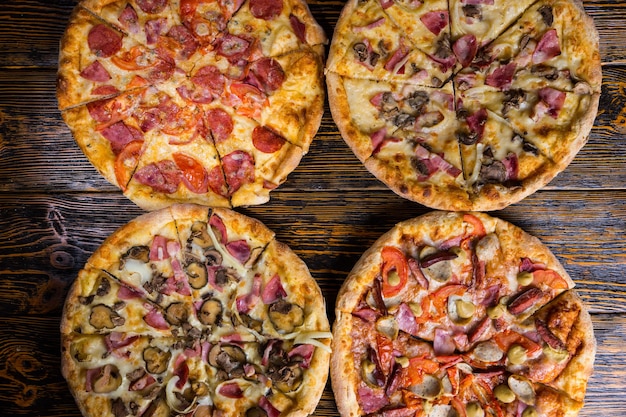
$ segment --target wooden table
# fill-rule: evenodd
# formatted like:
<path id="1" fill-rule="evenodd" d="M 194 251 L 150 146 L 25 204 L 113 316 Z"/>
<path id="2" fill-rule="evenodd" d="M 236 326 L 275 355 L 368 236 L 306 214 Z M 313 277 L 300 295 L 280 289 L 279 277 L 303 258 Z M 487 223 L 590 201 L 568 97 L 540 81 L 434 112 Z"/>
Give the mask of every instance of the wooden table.
<path id="1" fill-rule="evenodd" d="M 60 373 L 59 322 L 65 294 L 87 258 L 111 232 L 143 212 L 100 176 L 76 146 L 56 107 L 55 86 L 58 44 L 76 0 L 10 0 L 0 4 L 0 316 L 0 416 L 80 416 L 79 412 Z M 595 373 L 589 382 L 586 404 L 580 416 L 626 416 L 626 94 L 626 2 L 590 0 L 584 4 L 599 28 L 604 69 L 604 81 L 599 113 L 589 141 L 570 166 L 547 187 L 521 202 L 494 214 L 517 225 L 540 238 L 554 252 L 577 283 L 577 289 L 591 310 L 598 344 Z M 337 291 L 354 263 L 376 238 L 399 221 L 422 214 L 430 210 L 396 196 L 366 171 L 342 140 L 327 108 L 321 127 L 309 153 L 281 187 L 273 192 L 271 201 L 263 206 L 239 210 L 264 222 L 307 263 L 326 296 L 329 318 L 334 321 L 333 309 Z M 309 4 L 314 15 L 330 36 L 344 2 L 339 0 L 314 0 Z M 329 384 L 317 409 L 317 415 L 338 416 Z"/>

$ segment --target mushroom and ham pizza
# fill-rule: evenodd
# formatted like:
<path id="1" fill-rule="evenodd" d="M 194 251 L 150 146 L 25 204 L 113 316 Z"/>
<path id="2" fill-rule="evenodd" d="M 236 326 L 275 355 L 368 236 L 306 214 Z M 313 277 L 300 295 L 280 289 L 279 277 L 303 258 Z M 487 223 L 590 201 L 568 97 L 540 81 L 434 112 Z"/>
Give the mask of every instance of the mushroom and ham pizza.
<path id="1" fill-rule="evenodd" d="M 213 209 L 189 204 L 173 206 L 138 217 L 112 234 L 90 258 L 74 283 L 65 303 L 61 327 L 62 343 L 62 371 L 83 415 L 121 417 L 131 416 L 154 417 L 181 415 L 193 417 L 222 416 L 306 416 L 314 411 L 327 381 L 331 334 L 321 291 L 305 265 L 288 247 L 274 239 L 274 234 L 258 221 L 224 208 Z"/>
<path id="2" fill-rule="evenodd" d="M 374 243 L 353 268 L 338 294 L 332 344 L 331 371 L 332 387 L 342 417 L 369 416 L 396 417 L 537 417 L 576 416 L 583 405 L 587 381 L 592 372 L 596 347 L 590 315 L 572 288 L 574 283 L 552 253 L 536 239 L 507 222 L 477 212 L 433 212 L 398 224 Z"/>
<path id="3" fill-rule="evenodd" d="M 579 0 L 435 0 L 429 1 L 373 0 L 350 0 L 345 6 L 335 28 L 326 69 L 326 79 L 331 112 L 345 141 L 368 170 L 397 194 L 430 207 L 444 210 L 487 211 L 499 209 L 516 202 L 542 187 L 564 170 L 587 140 L 597 112 L 601 87 L 601 71 L 597 30 Z"/>
<path id="4" fill-rule="evenodd" d="M 325 36 L 303 0 L 249 0 L 227 1 L 190 0 L 84 0 L 74 9 L 61 44 L 57 89 L 58 107 L 82 151 L 107 180 L 121 189 L 127 197 L 145 209 L 157 209 L 176 202 L 189 202 L 221 207 L 261 204 L 268 201 L 270 191 L 285 181 L 307 151 L 321 121 L 324 99 L 322 73 Z"/>

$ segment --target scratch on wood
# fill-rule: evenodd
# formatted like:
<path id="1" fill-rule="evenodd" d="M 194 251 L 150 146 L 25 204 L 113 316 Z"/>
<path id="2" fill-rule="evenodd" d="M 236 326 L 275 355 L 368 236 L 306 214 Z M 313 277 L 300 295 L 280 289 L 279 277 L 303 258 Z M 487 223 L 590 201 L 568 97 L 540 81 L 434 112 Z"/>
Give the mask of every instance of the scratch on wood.
<path id="1" fill-rule="evenodd" d="M 48 219 L 50 222 L 52 227 L 61 240 L 65 242 L 66 231 L 63 225 L 64 219 L 60 212 L 53 208 L 48 214 Z"/>

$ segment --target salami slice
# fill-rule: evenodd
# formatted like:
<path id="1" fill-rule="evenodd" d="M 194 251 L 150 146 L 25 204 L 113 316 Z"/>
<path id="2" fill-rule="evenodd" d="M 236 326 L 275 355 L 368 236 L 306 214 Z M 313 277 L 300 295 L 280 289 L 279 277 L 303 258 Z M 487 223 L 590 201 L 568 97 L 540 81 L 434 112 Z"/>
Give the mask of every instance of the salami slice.
<path id="1" fill-rule="evenodd" d="M 166 8 L 167 4 L 167 0 L 136 0 L 137 4 L 142 11 L 146 13 L 153 14 L 161 13 Z"/>
<path id="2" fill-rule="evenodd" d="M 111 77 L 109 73 L 100 62 L 97 60 L 92 63 L 83 69 L 80 74 L 82 77 L 91 81 L 100 82 L 105 82 L 111 79 Z"/>
<path id="3" fill-rule="evenodd" d="M 106 58 L 111 57 L 121 49 L 122 45 L 122 36 L 112 29 L 103 24 L 98 24 L 92 28 L 89 32 L 87 40 L 90 49 L 96 56 Z"/>
<path id="4" fill-rule="evenodd" d="M 285 142 L 285 139 L 270 130 L 266 128 L 261 126 L 256 126 L 252 133 L 252 140 L 255 147 L 262 152 L 267 153 L 273 153 L 281 149 Z"/>
<path id="5" fill-rule="evenodd" d="M 270 20 L 275 18 L 281 14 L 283 9 L 283 0 L 250 0 L 249 5 L 251 14 L 255 17 L 261 19 L 266 20 Z"/>
<path id="6" fill-rule="evenodd" d="M 208 110 L 205 114 L 205 120 L 211 132 L 214 141 L 218 143 L 227 140 L 233 129 L 233 121 L 231 116 L 225 110 L 218 108 Z"/>

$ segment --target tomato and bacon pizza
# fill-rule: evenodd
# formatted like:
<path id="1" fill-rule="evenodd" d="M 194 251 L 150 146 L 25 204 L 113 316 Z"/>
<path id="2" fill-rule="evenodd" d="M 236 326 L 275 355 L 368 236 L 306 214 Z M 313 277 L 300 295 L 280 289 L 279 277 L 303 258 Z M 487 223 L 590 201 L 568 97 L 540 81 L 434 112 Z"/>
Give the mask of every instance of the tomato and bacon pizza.
<path id="1" fill-rule="evenodd" d="M 61 43 L 57 90 L 59 108 L 82 151 L 105 178 L 141 207 L 152 210 L 177 202 L 187 202 L 226 207 L 260 204 L 268 201 L 270 191 L 280 185 L 297 166 L 308 149 L 321 121 L 324 99 L 322 72 L 325 35 L 303 0 L 246 0 L 232 1 L 184 0 L 83 0 L 74 10 Z"/>
<path id="2" fill-rule="evenodd" d="M 579 0 L 437 0 L 429 1 L 375 0 L 349 0 L 345 6 L 334 31 L 326 69 L 329 102 L 333 117 L 345 141 L 368 170 L 399 195 L 433 208 L 446 210 L 487 211 L 499 209 L 516 202 L 542 187 L 564 170 L 587 140 L 597 112 L 601 87 L 601 69 L 597 30 Z"/>
<path id="3" fill-rule="evenodd" d="M 229 210 L 188 204 L 174 206 L 140 216 L 112 234 L 89 259 L 73 285 L 65 303 L 61 327 L 62 343 L 62 371 L 84 416 L 147 417 L 182 415 L 196 417 L 219 416 L 307 416 L 314 411 L 327 381 L 330 352 L 330 328 L 321 291 L 305 265 L 287 246 L 275 240 L 273 233 L 258 221 Z"/>
<path id="4" fill-rule="evenodd" d="M 374 243 L 356 264 L 338 294 L 333 335 L 331 365 L 332 386 L 341 416 L 432 417 L 537 417 L 576 416 L 583 405 L 587 381 L 592 371 L 596 347 L 590 315 L 572 288 L 574 283 L 552 253 L 536 239 L 511 224 L 483 213 L 469 212 L 434 212 L 398 224 Z"/>

